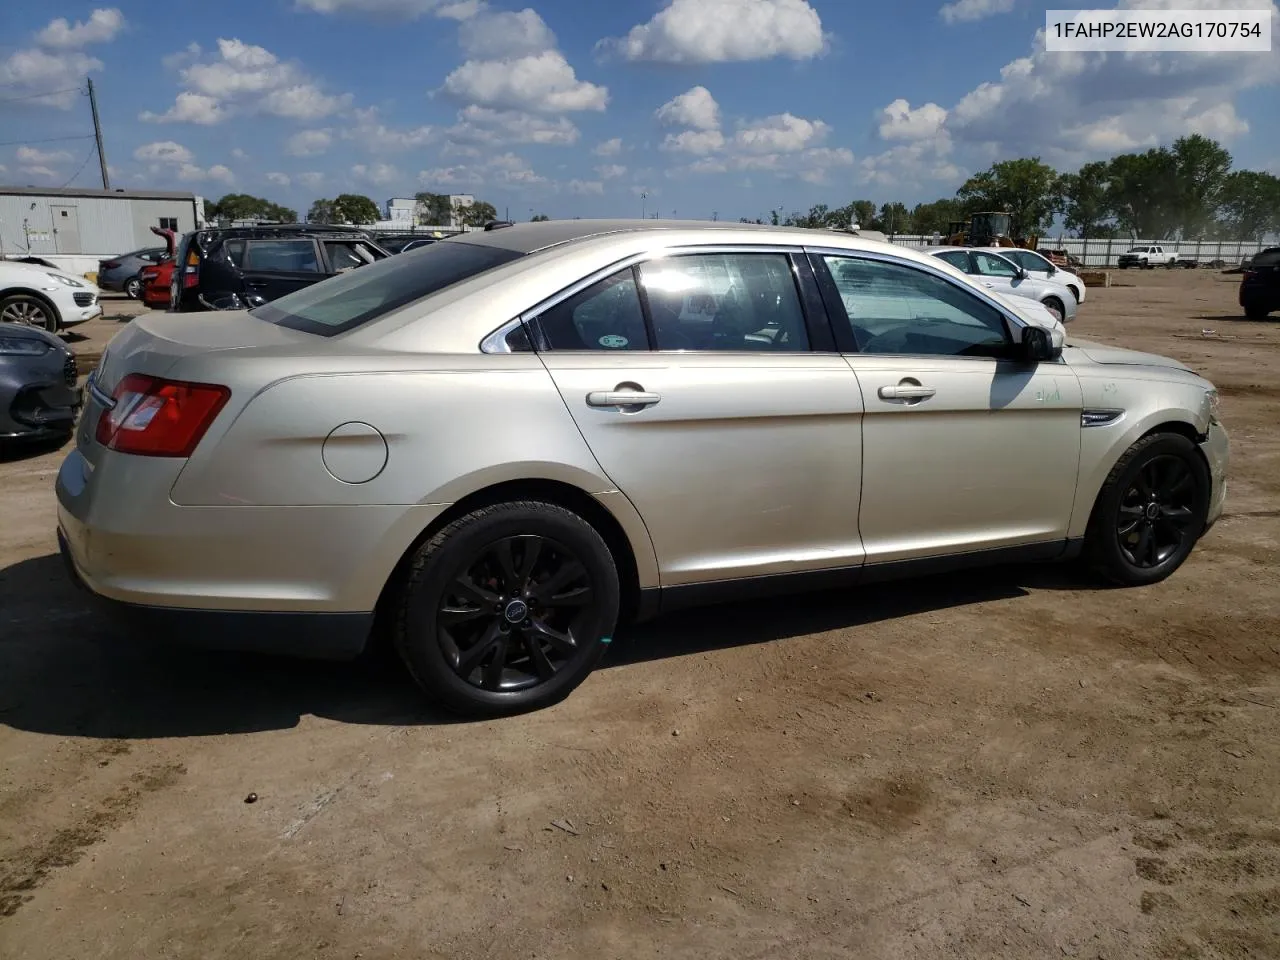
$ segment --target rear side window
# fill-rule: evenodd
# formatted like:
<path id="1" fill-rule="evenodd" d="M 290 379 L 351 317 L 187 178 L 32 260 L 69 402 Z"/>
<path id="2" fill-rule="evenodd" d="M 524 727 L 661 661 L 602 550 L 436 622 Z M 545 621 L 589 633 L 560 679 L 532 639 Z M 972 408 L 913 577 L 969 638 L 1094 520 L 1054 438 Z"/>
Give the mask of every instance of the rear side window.
<path id="1" fill-rule="evenodd" d="M 309 286 L 252 310 L 251 315 L 268 322 L 324 336 L 330 336 L 347 331 L 376 319 L 415 301 L 519 258 L 525 254 L 505 249 L 456 241 L 436 243 L 410 257 L 389 257 L 357 270 L 351 270 L 320 283 Z"/>
<path id="2" fill-rule="evenodd" d="M 971 266 L 968 253 L 964 251 L 952 251 L 938 254 L 937 257 L 967 273 L 971 272 Z"/>
<path id="3" fill-rule="evenodd" d="M 277 272 L 305 272 L 317 273 L 321 271 L 314 242 L 310 240 L 252 240 L 247 243 L 244 266 L 246 270 Z"/>
<path id="4" fill-rule="evenodd" d="M 537 320 L 550 349 L 563 351 L 611 351 L 648 350 L 649 346 L 643 312 L 633 270 L 629 268 L 603 279 L 542 312 Z"/>
<path id="5" fill-rule="evenodd" d="M 367 246 L 356 241 L 325 241 L 325 246 L 332 269 L 336 273 L 373 263 L 377 259 Z"/>

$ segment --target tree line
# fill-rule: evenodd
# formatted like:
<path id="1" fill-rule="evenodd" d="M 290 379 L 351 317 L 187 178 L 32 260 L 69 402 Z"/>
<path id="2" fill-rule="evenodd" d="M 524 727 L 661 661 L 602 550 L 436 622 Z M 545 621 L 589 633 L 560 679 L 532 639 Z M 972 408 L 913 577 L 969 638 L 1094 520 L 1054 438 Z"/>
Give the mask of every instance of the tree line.
<path id="1" fill-rule="evenodd" d="M 1280 233 L 1280 178 L 1265 172 L 1232 169 L 1232 155 L 1217 141 L 1197 134 L 1177 139 L 1171 147 L 1159 147 L 1086 164 L 1074 173 L 1060 173 L 1037 157 L 1000 161 L 965 181 L 953 196 L 909 208 L 897 201 L 878 206 L 870 200 L 857 200 L 836 209 L 820 203 L 806 213 L 771 211 L 768 223 L 806 227 L 845 227 L 854 222 L 865 228 L 893 234 L 947 234 L 949 225 L 979 211 L 1002 211 L 1011 214 L 1013 237 L 1045 234 L 1060 214 L 1065 229 L 1081 237 L 1104 238 L 1134 234 L 1144 239 L 1202 239 L 1261 240 L 1265 235 Z"/>
<path id="2" fill-rule="evenodd" d="M 205 219 L 231 221 L 256 220 L 285 223 L 298 223 L 298 212 L 263 198 L 241 193 L 225 195 L 215 201 L 205 200 Z M 332 199 L 322 198 L 313 202 L 307 213 L 306 221 L 311 223 L 369 225 L 382 219 L 380 208 L 372 198 L 356 194 L 341 194 Z M 453 212 L 449 195 L 424 192 L 416 195 L 418 220 L 427 225 L 447 225 L 453 222 Z M 458 219 L 463 224 L 477 227 L 497 218 L 495 205 L 478 199 L 470 206 L 457 208 Z"/>

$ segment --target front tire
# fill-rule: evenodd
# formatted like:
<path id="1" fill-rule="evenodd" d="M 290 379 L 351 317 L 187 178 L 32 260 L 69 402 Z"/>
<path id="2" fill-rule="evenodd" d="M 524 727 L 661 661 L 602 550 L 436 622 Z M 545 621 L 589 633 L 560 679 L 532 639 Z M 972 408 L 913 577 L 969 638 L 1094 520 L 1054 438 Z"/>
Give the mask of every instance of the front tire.
<path id="1" fill-rule="evenodd" d="M 546 707 L 563 699 L 595 668 L 610 642 L 618 617 L 620 590 L 616 565 L 606 542 L 590 524 L 564 507 L 544 502 L 520 501 L 481 508 L 446 525 L 415 553 L 400 595 L 393 638 L 401 657 L 419 686 L 453 712 L 471 716 L 503 716 Z"/>
<path id="2" fill-rule="evenodd" d="M 25 294 L 17 294 L 0 300 L 0 322 L 7 322 L 45 328 L 48 332 L 56 334 L 59 328 L 58 314 L 48 303 L 37 297 Z"/>
<path id="3" fill-rule="evenodd" d="M 1119 585 L 1134 586 L 1156 583 L 1168 577 L 1181 566 L 1204 531 L 1212 482 L 1206 462 L 1193 442 L 1179 433 L 1156 433 L 1140 439 L 1122 455 L 1107 478 L 1096 501 L 1086 535 L 1085 552 L 1090 565 L 1104 578 Z"/>

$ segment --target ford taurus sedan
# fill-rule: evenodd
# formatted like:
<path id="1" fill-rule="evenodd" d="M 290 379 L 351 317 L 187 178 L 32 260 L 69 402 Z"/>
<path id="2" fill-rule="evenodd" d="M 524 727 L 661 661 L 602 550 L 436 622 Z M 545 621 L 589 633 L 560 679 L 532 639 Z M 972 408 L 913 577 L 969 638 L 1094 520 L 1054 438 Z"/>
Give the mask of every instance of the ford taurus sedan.
<path id="1" fill-rule="evenodd" d="M 844 234 L 717 223 L 565 221 L 507 226 L 445 240 L 210 322 L 172 314 L 143 316 L 116 337 L 92 377 L 76 443 L 57 476 L 59 541 L 74 577 L 117 609 L 141 614 L 159 636 L 321 657 L 354 657 L 384 628 L 425 691 L 453 710 L 484 715 L 512 713 L 556 702 L 581 682 L 604 655 L 619 623 L 693 603 L 1004 561 L 1064 561 L 1080 556 L 1117 584 L 1149 585 L 1174 573 L 1222 509 L 1228 448 L 1212 385 L 1173 360 L 1080 341 L 1064 345 L 1063 330 L 1033 301 L 1005 298 L 934 256 Z"/>

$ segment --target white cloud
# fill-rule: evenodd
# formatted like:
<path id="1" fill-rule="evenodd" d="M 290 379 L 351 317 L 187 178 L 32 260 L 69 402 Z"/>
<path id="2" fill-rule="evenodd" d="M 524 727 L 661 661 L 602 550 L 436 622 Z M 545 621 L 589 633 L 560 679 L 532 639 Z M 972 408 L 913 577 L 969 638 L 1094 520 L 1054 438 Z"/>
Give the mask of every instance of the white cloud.
<path id="1" fill-rule="evenodd" d="M 83 101 L 75 89 L 88 73 L 99 71 L 103 68 L 102 61 L 79 52 L 50 53 L 39 49 L 23 49 L 15 52 L 0 62 L 0 86 L 14 89 L 6 91 L 14 96 L 32 93 L 44 94 L 50 90 L 62 90 L 70 88 L 70 92 L 60 93 L 31 100 L 31 105 L 44 105 L 66 110 Z"/>
<path id="2" fill-rule="evenodd" d="M 271 183 L 283 187 L 288 187 L 291 183 L 291 179 L 289 175 L 281 172 L 268 172 L 265 176 L 266 180 Z"/>
<path id="3" fill-rule="evenodd" d="M 181 82 L 187 89 L 179 93 L 173 107 L 159 115 L 147 110 L 140 119 L 162 122 L 220 123 L 241 112 L 260 113 L 303 121 L 314 121 L 346 109 L 352 101 L 351 94 L 329 95 L 295 63 L 283 61 L 264 47 L 246 43 L 236 38 L 219 38 L 217 53 L 206 60 L 198 45 L 192 44 L 183 54 L 171 55 L 166 62 L 180 66 Z"/>
<path id="4" fill-rule="evenodd" d="M 38 165 L 20 167 L 20 172 L 31 176 L 51 180 L 60 179 L 60 175 L 55 171 L 46 166 Z"/>
<path id="5" fill-rule="evenodd" d="M 442 191 L 454 187 L 477 187 L 485 184 L 498 187 L 517 187 L 524 188 L 548 183 L 547 179 L 535 172 L 523 157 L 510 153 L 492 156 L 480 163 L 458 165 L 421 170 L 418 175 L 419 182 L 427 189 Z"/>
<path id="6" fill-rule="evenodd" d="M 940 16 L 949 24 L 979 20 L 996 15 L 1010 12 L 1015 4 L 1015 0 L 954 0 L 943 5 L 940 10 Z"/>
<path id="7" fill-rule="evenodd" d="M 241 160 L 247 160 L 250 156 L 242 149 L 236 148 L 231 151 L 231 155 L 234 159 Z"/>
<path id="8" fill-rule="evenodd" d="M 596 181 L 585 181 L 577 179 L 572 179 L 567 185 L 569 192 L 578 195 L 602 195 L 604 191 L 603 183 Z"/>
<path id="9" fill-rule="evenodd" d="M 551 50 L 535 55 L 505 60 L 468 60 L 445 78 L 444 90 L 465 102 L 498 108 L 521 109 L 536 112 L 559 113 L 587 110 L 603 111 L 608 101 L 608 88 L 577 79 L 573 68 L 558 51 Z"/>
<path id="10" fill-rule="evenodd" d="M 929 182 L 954 182 L 962 176 L 962 171 L 946 157 L 946 142 L 940 147 L 939 141 L 922 140 L 895 146 L 881 153 L 863 158 L 858 164 L 857 177 L 861 182 L 885 186 L 913 185 Z"/>
<path id="11" fill-rule="evenodd" d="M 286 152 L 291 155 L 301 157 L 318 155 L 327 151 L 331 145 L 333 139 L 331 131 L 327 129 L 303 130 L 288 138 L 285 145 Z"/>
<path id="12" fill-rule="evenodd" d="M 676 134 L 667 134 L 660 148 L 667 151 L 688 153 L 696 155 L 705 155 L 719 150 L 725 145 L 725 139 L 722 133 L 717 130 L 701 131 L 695 130 L 689 130 Z"/>
<path id="13" fill-rule="evenodd" d="M 760 153 L 781 152 L 794 152 L 820 143 L 830 131 L 830 126 L 820 120 L 810 120 L 785 113 L 750 122 L 741 126 L 734 136 L 734 145 L 745 151 Z"/>
<path id="14" fill-rule="evenodd" d="M 622 152 L 623 146 L 621 138 L 613 138 L 599 144 L 593 149 L 593 153 L 597 156 L 602 157 L 609 157 L 618 155 Z"/>
<path id="15" fill-rule="evenodd" d="M 216 98 L 202 94 L 189 92 L 183 92 L 178 94 L 173 106 L 163 114 L 156 114 L 150 111 L 145 111 L 138 116 L 141 121 L 165 123 L 170 122 L 179 122 L 212 125 L 220 122 L 227 117 L 221 105 Z"/>
<path id="16" fill-rule="evenodd" d="M 124 26 L 125 20 L 120 10 L 115 8 L 100 8 L 93 11 L 87 21 L 79 21 L 71 26 L 66 18 L 56 18 L 37 34 L 37 42 L 46 47 L 62 49 L 77 49 L 91 44 L 110 42 Z"/>
<path id="17" fill-rule="evenodd" d="M 532 143 L 546 145 L 571 145 L 578 141 L 580 133 L 576 126 L 564 116 L 552 119 L 518 111 L 501 111 L 472 104 L 459 112 L 457 123 L 445 132 L 454 145 L 479 143 L 492 145 Z"/>
<path id="18" fill-rule="evenodd" d="M 537 12 L 530 7 L 517 12 L 484 13 L 466 20 L 459 28 L 459 42 L 468 58 L 482 60 L 497 60 L 531 55 L 554 49 L 556 45 L 556 37 Z"/>
<path id="19" fill-rule="evenodd" d="M 388 186 L 401 181 L 403 177 L 399 170 L 387 163 L 378 162 L 369 165 L 357 164 L 351 167 L 351 175 L 356 179 L 367 182 L 376 186 Z"/>
<path id="20" fill-rule="evenodd" d="M 913 110 L 906 99 L 899 98 L 882 109 L 879 114 L 879 133 L 882 138 L 888 140 L 917 140 L 933 138 L 942 133 L 947 117 L 947 111 L 931 101 Z"/>
<path id="21" fill-rule="evenodd" d="M 704 87 L 699 85 L 665 103 L 656 111 L 655 116 L 663 125 L 691 128 L 701 130 L 717 130 L 720 125 L 719 105 L 709 91 Z"/>
<path id="22" fill-rule="evenodd" d="M 233 173 L 227 166 L 216 164 L 208 168 L 203 168 L 191 163 L 181 163 L 178 167 L 176 174 L 179 180 L 192 182 L 213 181 L 230 184 L 236 179 Z"/>
<path id="23" fill-rule="evenodd" d="M 201 47 L 197 42 L 192 42 L 183 50 L 162 57 L 162 65 L 167 69 L 180 69 L 197 61 L 203 52 Z"/>
<path id="24" fill-rule="evenodd" d="M 415 19 L 428 14 L 453 19 L 464 20 L 475 15 L 486 7 L 482 0 L 461 0 L 457 2 L 450 0 L 296 0 L 295 8 L 326 14 L 343 14 L 366 15 L 404 19 Z"/>
<path id="25" fill-rule="evenodd" d="M 422 146 L 434 139 L 435 129 L 428 125 L 411 128 L 399 128 L 389 127 L 381 121 L 377 107 L 354 110 L 355 124 L 344 129 L 342 135 L 344 139 L 354 140 L 371 153 L 377 154 L 405 150 Z"/>
<path id="26" fill-rule="evenodd" d="M 187 148 L 173 141 L 158 141 L 139 146 L 134 152 L 134 158 L 143 162 L 180 164 L 193 162 L 194 154 Z"/>
<path id="27" fill-rule="evenodd" d="M 596 167 L 595 170 L 601 180 L 617 179 L 623 176 L 627 173 L 627 166 L 616 164 L 607 164 Z"/>
<path id="28" fill-rule="evenodd" d="M 782 57 L 798 60 L 814 58 L 826 50 L 826 42 L 819 15 L 806 0 L 671 0 L 670 4 L 646 23 L 635 26 L 624 38 L 602 41 L 602 49 L 615 50 L 628 60 L 679 63 L 704 63 L 761 60 Z"/>
<path id="29" fill-rule="evenodd" d="M 21 163 L 37 165 L 47 165 L 68 162 L 73 158 L 68 151 L 62 150 L 45 151 L 34 147 L 24 145 L 18 147 L 15 153 L 16 160 Z"/>
<path id="30" fill-rule="evenodd" d="M 324 181 L 324 174 L 317 171 L 310 171 L 297 174 L 295 178 L 300 184 L 306 187 L 314 189 L 320 186 Z"/>

